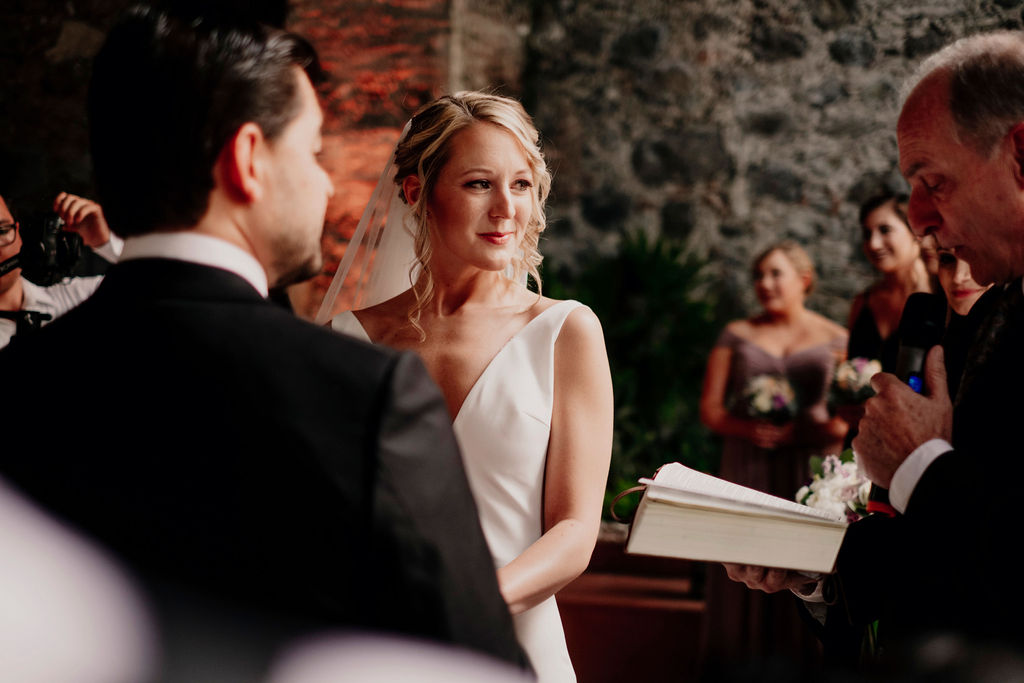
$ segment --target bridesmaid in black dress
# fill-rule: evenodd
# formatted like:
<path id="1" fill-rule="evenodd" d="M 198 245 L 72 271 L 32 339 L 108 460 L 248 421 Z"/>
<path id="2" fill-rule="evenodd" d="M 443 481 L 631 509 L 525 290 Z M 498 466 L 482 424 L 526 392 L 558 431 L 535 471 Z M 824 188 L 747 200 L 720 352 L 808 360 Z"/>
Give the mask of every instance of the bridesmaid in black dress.
<path id="1" fill-rule="evenodd" d="M 862 249 L 881 277 L 853 300 L 849 320 L 849 340 L 847 351 L 847 358 L 861 357 L 880 360 L 884 372 L 894 372 L 899 343 L 896 332 L 906 299 L 915 292 L 937 292 L 937 286 L 926 265 L 920 243 L 909 227 L 905 213 L 906 195 L 883 194 L 873 198 L 861 206 Z M 851 442 L 862 413 L 861 406 L 843 406 L 839 413 L 851 427 L 845 443 Z"/>

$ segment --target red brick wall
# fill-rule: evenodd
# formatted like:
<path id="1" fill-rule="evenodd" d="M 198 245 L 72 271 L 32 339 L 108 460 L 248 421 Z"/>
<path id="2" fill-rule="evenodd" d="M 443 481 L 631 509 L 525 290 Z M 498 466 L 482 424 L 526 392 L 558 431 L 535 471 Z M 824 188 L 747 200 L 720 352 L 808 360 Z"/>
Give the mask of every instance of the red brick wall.
<path id="1" fill-rule="evenodd" d="M 319 278 L 291 290 L 292 301 L 300 315 L 314 315 L 381 171 L 405 121 L 419 106 L 442 93 L 446 82 L 449 33 L 449 4 L 447 0 L 292 0 L 287 27 L 311 40 L 320 54 L 329 79 L 320 89 L 325 116 L 324 133 L 324 163 L 335 182 L 335 195 L 328 208 L 324 241 L 325 266 Z"/>

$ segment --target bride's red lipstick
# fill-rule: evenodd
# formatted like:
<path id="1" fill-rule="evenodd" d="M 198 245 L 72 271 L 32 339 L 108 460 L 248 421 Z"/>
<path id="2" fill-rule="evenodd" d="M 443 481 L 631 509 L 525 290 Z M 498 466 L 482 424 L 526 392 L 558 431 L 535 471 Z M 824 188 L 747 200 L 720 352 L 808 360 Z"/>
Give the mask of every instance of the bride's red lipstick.
<path id="1" fill-rule="evenodd" d="M 479 237 L 493 244 L 499 245 L 503 244 L 509 240 L 513 234 L 512 232 L 490 232 L 488 233 L 478 233 Z"/>

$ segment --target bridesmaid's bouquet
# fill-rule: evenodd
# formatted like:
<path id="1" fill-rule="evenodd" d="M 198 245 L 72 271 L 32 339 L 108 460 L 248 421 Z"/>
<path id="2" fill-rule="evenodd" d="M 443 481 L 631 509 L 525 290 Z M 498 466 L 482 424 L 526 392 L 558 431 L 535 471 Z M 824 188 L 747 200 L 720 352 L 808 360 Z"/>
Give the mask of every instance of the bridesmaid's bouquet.
<path id="1" fill-rule="evenodd" d="M 786 378 L 780 375 L 763 374 L 753 377 L 746 386 L 742 395 L 743 406 L 748 417 L 766 419 L 778 424 L 791 420 L 797 415 L 797 408 L 795 392 Z"/>
<path id="2" fill-rule="evenodd" d="M 810 460 L 812 478 L 810 483 L 800 488 L 795 497 L 796 501 L 813 508 L 831 511 L 837 514 L 845 514 L 848 521 L 852 522 L 867 516 L 867 504 L 872 482 L 859 470 L 855 455 L 850 448 L 840 455 L 812 456 Z"/>
<path id="3" fill-rule="evenodd" d="M 877 360 L 860 357 L 856 357 L 838 364 L 830 387 L 829 404 L 834 406 L 845 405 L 859 405 L 875 394 L 870 385 L 871 378 L 877 373 L 882 371 L 881 363 Z"/>

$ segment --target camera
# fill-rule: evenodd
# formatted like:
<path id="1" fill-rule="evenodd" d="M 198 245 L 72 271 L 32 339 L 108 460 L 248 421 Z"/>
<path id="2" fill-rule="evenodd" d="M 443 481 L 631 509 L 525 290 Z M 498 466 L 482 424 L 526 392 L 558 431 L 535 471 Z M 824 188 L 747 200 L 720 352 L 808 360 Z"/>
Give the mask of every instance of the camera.
<path id="1" fill-rule="evenodd" d="M 50 212 L 29 215 L 20 224 L 22 247 L 16 258 L 25 278 L 41 286 L 51 286 L 70 276 L 81 255 L 82 249 L 82 238 L 78 234 L 63 230 L 63 221 L 57 214 Z"/>

